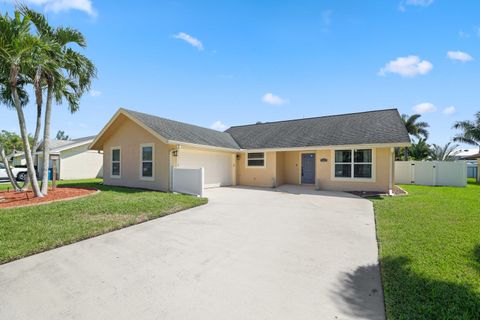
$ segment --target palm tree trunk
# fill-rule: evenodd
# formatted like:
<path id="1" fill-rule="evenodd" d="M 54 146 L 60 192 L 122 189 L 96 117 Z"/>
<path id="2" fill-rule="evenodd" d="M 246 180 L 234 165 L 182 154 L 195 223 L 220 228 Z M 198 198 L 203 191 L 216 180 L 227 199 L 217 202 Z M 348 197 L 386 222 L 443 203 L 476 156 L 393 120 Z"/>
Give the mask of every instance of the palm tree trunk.
<path id="1" fill-rule="evenodd" d="M 21 190 L 21 189 L 17 182 L 15 177 L 14 177 L 7 159 L 3 145 L 0 144 L 0 156 L 4 165 L 10 182 L 15 191 L 17 191 Z"/>
<path id="2" fill-rule="evenodd" d="M 35 155 L 37 151 L 38 143 L 40 135 L 41 127 L 41 122 L 42 108 L 43 100 L 41 82 L 41 74 L 42 70 L 40 66 L 39 68 L 38 66 L 34 81 L 35 94 L 36 98 L 37 109 L 36 120 L 36 127 L 33 140 L 32 151 L 32 158 L 35 159 Z M 30 180 L 27 174 L 23 190 L 28 189 Z"/>
<path id="3" fill-rule="evenodd" d="M 36 174 L 33 163 L 30 145 L 29 143 L 24 114 L 20 101 L 16 87 L 16 81 L 11 81 L 12 85 L 12 93 L 13 99 L 17 113 L 19 122 L 19 126 L 22 139 L 24 147 L 24 152 L 26 160 L 27 166 L 27 170 L 31 183 L 33 192 L 36 197 L 44 197 L 40 190 L 37 179 Z M 15 77 L 16 80 L 16 74 Z"/>
<path id="4" fill-rule="evenodd" d="M 53 89 L 51 81 L 49 81 L 47 91 L 47 98 L 45 112 L 44 128 L 43 147 L 43 166 L 42 185 L 41 189 L 42 193 L 46 195 L 48 192 L 48 174 L 50 155 L 50 131 L 51 111 L 51 107 L 53 96 Z"/>

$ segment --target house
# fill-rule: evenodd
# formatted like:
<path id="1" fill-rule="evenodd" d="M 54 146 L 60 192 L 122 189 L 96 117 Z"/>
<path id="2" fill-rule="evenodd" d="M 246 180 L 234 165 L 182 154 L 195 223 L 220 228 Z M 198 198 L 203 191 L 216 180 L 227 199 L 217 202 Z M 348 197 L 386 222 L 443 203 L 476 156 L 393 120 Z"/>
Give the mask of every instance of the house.
<path id="1" fill-rule="evenodd" d="M 263 187 L 276 187 L 283 184 L 310 184 L 324 190 L 391 192 L 394 182 L 394 147 L 410 146 L 410 138 L 397 110 L 392 109 L 255 124 L 232 127 L 222 132 L 121 108 L 116 113 L 90 145 L 92 150 L 104 151 L 104 184 L 143 188 L 165 191 L 172 191 L 172 168 L 204 168 L 204 188 L 235 185 Z"/>
<path id="2" fill-rule="evenodd" d="M 50 140 L 50 157 L 57 157 L 56 166 L 57 164 L 57 178 L 65 180 L 87 179 L 101 177 L 103 176 L 103 154 L 97 151 L 89 150 L 88 147 L 96 136 L 91 136 L 70 140 Z M 34 160 L 34 163 L 41 178 L 43 171 L 43 157 L 42 153 L 43 145 L 41 142 L 37 149 Z M 19 165 L 25 165 L 25 157 L 23 152 L 15 154 L 13 158 L 13 163 L 20 163 Z M 49 168 L 53 168 L 53 161 L 49 160 Z"/>
<path id="3" fill-rule="evenodd" d="M 9 163 L 13 166 L 25 166 L 26 164 L 26 160 L 24 156 L 24 152 L 22 151 L 14 150 L 11 154 L 7 155 L 7 159 Z"/>

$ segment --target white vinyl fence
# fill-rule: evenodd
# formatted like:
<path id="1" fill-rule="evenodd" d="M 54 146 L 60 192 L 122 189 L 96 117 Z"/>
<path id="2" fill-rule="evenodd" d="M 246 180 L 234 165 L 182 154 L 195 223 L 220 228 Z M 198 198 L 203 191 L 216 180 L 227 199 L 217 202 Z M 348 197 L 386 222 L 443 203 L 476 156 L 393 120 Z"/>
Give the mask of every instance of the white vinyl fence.
<path id="1" fill-rule="evenodd" d="M 172 168 L 172 191 L 180 193 L 190 194 L 199 196 L 203 198 L 204 182 L 204 168 Z"/>
<path id="2" fill-rule="evenodd" d="M 432 186 L 455 186 L 464 187 L 467 183 L 467 166 L 466 161 L 395 161 L 395 182 L 401 184 L 412 184 Z"/>

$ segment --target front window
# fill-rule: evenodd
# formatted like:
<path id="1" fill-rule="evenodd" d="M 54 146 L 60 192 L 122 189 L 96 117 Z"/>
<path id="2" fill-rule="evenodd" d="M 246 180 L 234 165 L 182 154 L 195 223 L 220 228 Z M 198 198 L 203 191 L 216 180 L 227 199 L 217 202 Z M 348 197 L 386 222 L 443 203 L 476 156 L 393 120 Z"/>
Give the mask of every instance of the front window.
<path id="1" fill-rule="evenodd" d="M 114 177 L 120 177 L 121 169 L 121 155 L 120 148 L 113 148 L 112 150 L 111 172 L 111 176 Z"/>
<path id="2" fill-rule="evenodd" d="M 335 178 L 364 178 L 368 179 L 372 178 L 372 149 L 358 149 L 350 150 L 335 150 Z"/>
<path id="3" fill-rule="evenodd" d="M 247 167 L 264 167 L 265 165 L 265 153 L 263 152 L 257 152 L 253 153 L 248 153 L 247 156 Z"/>
<path id="4" fill-rule="evenodd" d="M 141 177 L 144 178 L 149 179 L 153 179 L 154 174 L 153 159 L 153 145 L 142 145 L 141 150 Z"/>

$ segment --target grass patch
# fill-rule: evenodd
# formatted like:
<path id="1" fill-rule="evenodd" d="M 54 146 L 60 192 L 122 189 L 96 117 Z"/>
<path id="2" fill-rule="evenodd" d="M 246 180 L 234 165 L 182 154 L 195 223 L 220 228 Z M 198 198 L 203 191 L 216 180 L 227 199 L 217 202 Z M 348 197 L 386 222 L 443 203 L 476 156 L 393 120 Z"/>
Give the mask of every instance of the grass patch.
<path id="1" fill-rule="evenodd" d="M 444 187 L 433 187 L 406 185 L 402 187 L 409 192 L 409 196 L 389 197 L 378 199 L 372 199 L 375 208 L 377 231 L 379 241 L 381 265 L 387 315 L 389 319 L 480 319 L 480 186 L 471 180 L 466 188 Z"/>
<path id="2" fill-rule="evenodd" d="M 62 181 L 58 185 L 96 188 L 102 191 L 96 195 L 80 199 L 22 208 L 10 209 L 0 209 L 0 263 L 3 263 L 84 239 L 141 222 L 163 216 L 206 203 L 208 199 L 191 196 L 149 191 L 122 187 L 104 186 L 101 179 L 94 180 Z M 9 185 L 1 184 L 0 189 L 6 189 Z"/>

